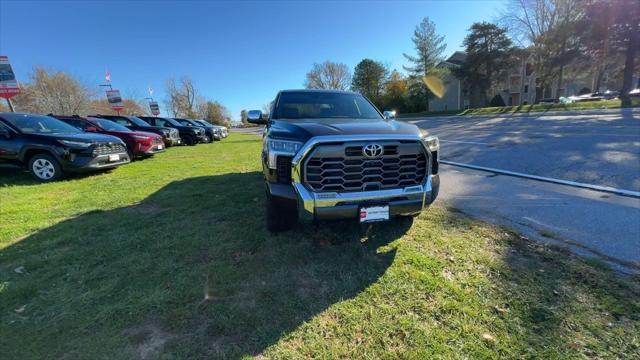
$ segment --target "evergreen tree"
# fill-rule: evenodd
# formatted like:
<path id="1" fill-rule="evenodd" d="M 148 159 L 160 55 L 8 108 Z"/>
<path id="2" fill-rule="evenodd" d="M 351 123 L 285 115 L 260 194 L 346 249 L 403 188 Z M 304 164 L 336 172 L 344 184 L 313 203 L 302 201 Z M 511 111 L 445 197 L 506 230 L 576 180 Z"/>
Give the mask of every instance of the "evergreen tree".
<path id="1" fill-rule="evenodd" d="M 382 63 L 369 59 L 364 59 L 356 65 L 352 80 L 351 89 L 364 95 L 374 102 L 378 102 L 382 93 L 387 75 L 388 71 L 386 67 Z"/>

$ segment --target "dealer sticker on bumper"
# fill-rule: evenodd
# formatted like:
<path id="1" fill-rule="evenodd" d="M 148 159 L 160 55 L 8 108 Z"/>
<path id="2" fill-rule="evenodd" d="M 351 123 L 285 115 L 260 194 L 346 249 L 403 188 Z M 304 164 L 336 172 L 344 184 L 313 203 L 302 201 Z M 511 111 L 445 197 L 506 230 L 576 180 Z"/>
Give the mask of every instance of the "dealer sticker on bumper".
<path id="1" fill-rule="evenodd" d="M 389 219 L 389 206 L 364 207 L 362 209 L 361 207 L 359 215 L 361 223 L 368 222 L 383 221 Z"/>
<path id="2" fill-rule="evenodd" d="M 120 159 L 120 158 L 119 154 L 113 154 L 108 156 L 108 161 L 112 162 L 115 161 L 119 161 Z"/>

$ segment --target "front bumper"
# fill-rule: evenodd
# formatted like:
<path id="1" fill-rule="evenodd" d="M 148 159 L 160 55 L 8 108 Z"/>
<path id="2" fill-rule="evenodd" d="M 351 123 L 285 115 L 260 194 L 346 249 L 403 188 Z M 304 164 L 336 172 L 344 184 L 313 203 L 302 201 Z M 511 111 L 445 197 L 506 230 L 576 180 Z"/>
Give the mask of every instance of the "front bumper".
<path id="1" fill-rule="evenodd" d="M 400 189 L 396 189 L 360 192 L 336 193 L 317 193 L 310 191 L 303 185 L 299 183 L 293 183 L 300 219 L 305 220 L 358 219 L 360 208 L 364 206 L 389 205 L 390 216 L 411 215 L 419 213 L 427 208 L 437 197 L 440 183 L 438 175 L 428 175 L 422 185 L 413 186 Z M 287 197 L 288 194 L 272 190 L 272 195 Z"/>
<path id="2" fill-rule="evenodd" d="M 77 156 L 67 155 L 61 163 L 62 166 L 65 171 L 74 172 L 79 172 L 113 168 L 130 162 L 131 160 L 126 152 L 104 155 L 100 155 L 95 157 L 85 156 Z M 118 155 L 119 160 L 115 161 L 109 161 L 109 155 Z"/>
<path id="3" fill-rule="evenodd" d="M 179 145 L 181 144 L 181 140 L 178 136 L 177 138 L 163 138 L 163 139 L 165 146 L 174 146 Z"/>

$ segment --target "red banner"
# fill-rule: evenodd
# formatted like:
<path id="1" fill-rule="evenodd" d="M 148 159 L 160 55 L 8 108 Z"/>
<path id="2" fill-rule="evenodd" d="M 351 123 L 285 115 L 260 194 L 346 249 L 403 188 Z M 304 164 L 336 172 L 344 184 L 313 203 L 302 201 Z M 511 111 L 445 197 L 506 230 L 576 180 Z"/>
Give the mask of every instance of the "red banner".
<path id="1" fill-rule="evenodd" d="M 9 61 L 7 56 L 0 56 L 0 98 L 10 98 L 19 94 L 20 93 L 20 89 Z"/>

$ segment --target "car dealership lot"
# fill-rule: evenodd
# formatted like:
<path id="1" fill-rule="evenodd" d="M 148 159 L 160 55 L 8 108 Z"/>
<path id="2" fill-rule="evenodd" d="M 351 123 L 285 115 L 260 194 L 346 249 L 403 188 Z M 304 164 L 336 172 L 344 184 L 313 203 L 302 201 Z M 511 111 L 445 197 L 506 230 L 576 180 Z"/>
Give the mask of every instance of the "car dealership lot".
<path id="1" fill-rule="evenodd" d="M 181 147 L 110 171 L 42 185 L 21 172 L 0 170 L 0 346 L 6 358 L 237 358 L 255 356 L 266 358 L 357 358 L 366 353 L 372 358 L 451 358 L 532 357 L 633 357 L 638 351 L 636 336 L 640 328 L 640 291 L 636 278 L 618 276 L 596 262 L 587 262 L 558 249 L 543 247 L 518 235 L 437 206 L 414 219 L 397 219 L 363 228 L 353 221 L 317 227 L 301 224 L 290 231 L 273 236 L 265 230 L 263 186 L 259 158 L 262 145 L 259 137 L 233 133 L 226 141 L 209 146 Z"/>

